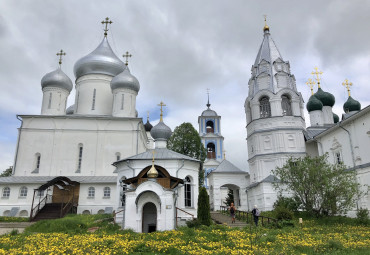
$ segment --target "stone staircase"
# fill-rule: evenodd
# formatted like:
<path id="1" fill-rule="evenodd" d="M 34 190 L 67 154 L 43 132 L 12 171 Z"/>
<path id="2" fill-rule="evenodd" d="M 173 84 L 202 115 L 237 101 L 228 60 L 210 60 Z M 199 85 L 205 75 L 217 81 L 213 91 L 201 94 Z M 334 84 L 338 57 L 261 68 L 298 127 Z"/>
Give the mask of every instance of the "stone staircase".
<path id="1" fill-rule="evenodd" d="M 32 221 L 37 221 L 47 219 L 55 219 L 60 218 L 61 204 L 59 203 L 50 203 L 52 204 L 47 204 L 40 210 L 36 216 Z"/>
<path id="2" fill-rule="evenodd" d="M 231 227 L 237 227 L 242 228 L 246 226 L 248 226 L 249 225 L 245 222 L 240 221 L 236 219 L 234 224 L 230 221 L 232 220 L 230 215 L 226 215 L 219 212 L 213 211 L 211 211 L 211 216 L 212 220 L 213 220 L 218 224 L 225 224 Z"/>

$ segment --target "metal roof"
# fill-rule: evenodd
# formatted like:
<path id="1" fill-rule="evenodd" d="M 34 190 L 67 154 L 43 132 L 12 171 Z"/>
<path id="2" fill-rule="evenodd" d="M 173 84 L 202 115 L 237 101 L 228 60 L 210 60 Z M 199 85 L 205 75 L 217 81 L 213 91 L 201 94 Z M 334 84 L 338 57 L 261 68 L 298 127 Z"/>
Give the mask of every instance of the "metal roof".
<path id="1" fill-rule="evenodd" d="M 9 177 L 4 177 L 0 178 L 0 184 L 4 184 L 6 183 L 11 184 L 32 183 L 45 183 L 53 179 L 58 176 L 11 176 Z M 116 183 L 117 181 L 117 177 L 115 176 L 67 176 L 70 180 L 75 181 L 81 183 Z"/>
<path id="2" fill-rule="evenodd" d="M 242 173 L 247 174 L 247 172 L 240 169 L 234 165 L 229 161 L 225 159 L 226 160 L 223 160 L 217 168 L 213 171 L 210 173 Z"/>
<path id="3" fill-rule="evenodd" d="M 273 175 L 270 175 L 268 176 L 262 180 L 263 181 L 257 182 L 252 184 L 247 187 L 247 190 L 253 188 L 257 186 L 261 183 L 273 183 L 280 182 L 280 181 L 277 177 Z"/>

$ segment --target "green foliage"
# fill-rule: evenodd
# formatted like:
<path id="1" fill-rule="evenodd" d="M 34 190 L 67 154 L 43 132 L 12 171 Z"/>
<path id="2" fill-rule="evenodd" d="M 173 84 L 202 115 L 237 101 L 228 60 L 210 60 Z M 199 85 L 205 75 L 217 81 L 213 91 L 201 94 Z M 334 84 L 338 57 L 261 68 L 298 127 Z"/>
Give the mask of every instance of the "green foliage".
<path id="1" fill-rule="evenodd" d="M 232 202 L 233 203 L 234 203 L 234 199 L 233 190 L 229 189 L 228 188 L 228 192 L 226 197 L 226 201 L 223 203 L 227 206 L 230 206 Z"/>
<path id="2" fill-rule="evenodd" d="M 186 223 L 187 227 L 192 228 L 196 228 L 200 226 L 201 226 L 201 224 L 199 220 L 198 219 L 194 219 L 192 220 L 186 221 Z"/>
<path id="3" fill-rule="evenodd" d="M 327 162 L 328 154 L 322 156 L 313 158 L 309 157 L 299 158 L 290 158 L 283 167 L 273 170 L 273 174 L 282 181 L 274 183 L 275 188 L 281 193 L 284 191 L 288 191 L 292 192 L 294 196 L 298 197 L 303 207 L 303 209 L 318 216 L 327 215 L 332 215 L 345 213 L 355 205 L 355 200 L 360 192 L 360 187 L 356 179 L 356 175 L 355 171 L 347 171 L 345 166 L 341 164 L 332 165 Z"/>
<path id="4" fill-rule="evenodd" d="M 195 128 L 193 127 L 191 123 L 184 123 L 176 127 L 172 135 L 168 141 L 167 148 L 174 151 L 188 156 L 200 160 L 202 163 L 205 160 L 207 153 L 201 141 L 199 134 Z M 204 171 L 201 166 L 199 173 L 199 187 L 203 185 L 204 179 Z"/>
<path id="5" fill-rule="evenodd" d="M 18 229 L 14 229 L 8 234 L 12 236 L 17 235 L 19 234 L 19 230 Z"/>
<path id="6" fill-rule="evenodd" d="M 4 172 L 0 174 L 0 177 L 7 177 L 12 175 L 12 172 L 13 168 L 11 165 L 9 168 L 3 171 Z"/>
<path id="7" fill-rule="evenodd" d="M 292 220 L 293 218 L 293 213 L 290 209 L 280 206 L 282 207 L 277 207 L 275 210 L 275 215 L 276 219 L 281 220 Z"/>
<path id="8" fill-rule="evenodd" d="M 29 218 L 27 217 L 14 217 L 4 216 L 0 216 L 0 222 L 29 222 Z"/>
<path id="9" fill-rule="evenodd" d="M 198 205 L 197 214 L 199 223 L 203 225 L 209 226 L 211 225 L 210 206 L 209 201 L 209 197 L 205 187 L 201 187 L 199 192 L 198 201 Z"/>
<path id="10" fill-rule="evenodd" d="M 369 225 L 370 222 L 369 217 L 369 210 L 365 208 L 361 208 L 357 210 L 356 215 L 357 222 L 360 224 L 367 225 Z"/>
<path id="11" fill-rule="evenodd" d="M 279 195 L 277 200 L 275 202 L 273 206 L 274 210 L 275 209 L 279 207 L 283 207 L 288 209 L 294 212 L 297 211 L 298 211 L 299 205 L 300 207 L 300 202 L 298 197 L 284 197 L 281 195 Z"/>

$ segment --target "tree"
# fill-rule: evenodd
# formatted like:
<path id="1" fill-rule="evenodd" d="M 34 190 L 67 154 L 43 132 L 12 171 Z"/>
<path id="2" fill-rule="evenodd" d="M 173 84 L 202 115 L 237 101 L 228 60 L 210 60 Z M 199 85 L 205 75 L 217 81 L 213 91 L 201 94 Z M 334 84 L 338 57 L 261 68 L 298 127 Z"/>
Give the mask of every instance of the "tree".
<path id="1" fill-rule="evenodd" d="M 226 201 L 223 203 L 227 206 L 230 206 L 232 202 L 233 204 L 234 202 L 234 197 L 233 190 L 229 189 L 228 188 L 228 192 L 226 197 Z"/>
<path id="2" fill-rule="evenodd" d="M 355 200 L 360 191 L 360 186 L 356 180 L 356 175 L 355 171 L 348 171 L 343 164 L 336 164 L 332 165 L 327 162 L 328 154 L 322 156 L 313 158 L 309 157 L 299 158 L 290 158 L 283 167 L 274 169 L 273 173 L 281 182 L 274 183 L 276 189 L 280 191 L 280 195 L 284 191 L 288 191 L 292 192 L 294 196 L 298 197 L 302 205 L 305 210 L 316 215 L 333 215 L 346 212 L 355 205 Z"/>
<path id="3" fill-rule="evenodd" d="M 13 168 L 11 165 L 9 168 L 3 171 L 4 172 L 0 174 L 0 177 L 7 177 L 12 175 L 12 172 Z"/>
<path id="4" fill-rule="evenodd" d="M 184 123 L 177 127 L 176 127 L 172 135 L 168 141 L 168 146 L 167 144 L 168 149 L 169 149 L 182 154 L 199 160 L 203 163 L 206 157 L 206 150 L 203 145 L 200 137 L 196 129 L 192 125 L 191 123 Z M 199 172 L 199 187 L 203 185 L 204 177 L 204 171 L 202 166 Z"/>
<path id="5" fill-rule="evenodd" d="M 211 223 L 210 209 L 209 198 L 208 194 L 205 187 L 201 187 L 200 190 L 198 197 L 198 199 L 197 218 L 200 224 L 209 226 Z"/>

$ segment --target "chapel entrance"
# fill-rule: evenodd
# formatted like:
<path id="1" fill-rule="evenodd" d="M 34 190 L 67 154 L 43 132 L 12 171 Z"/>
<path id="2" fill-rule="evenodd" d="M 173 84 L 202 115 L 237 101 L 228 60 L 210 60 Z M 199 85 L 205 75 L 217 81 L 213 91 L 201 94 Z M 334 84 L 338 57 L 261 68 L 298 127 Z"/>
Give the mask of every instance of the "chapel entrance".
<path id="1" fill-rule="evenodd" d="M 144 233 L 148 233 L 155 232 L 157 229 L 157 209 L 154 203 L 148 202 L 143 206 L 142 219 L 142 232 Z"/>

